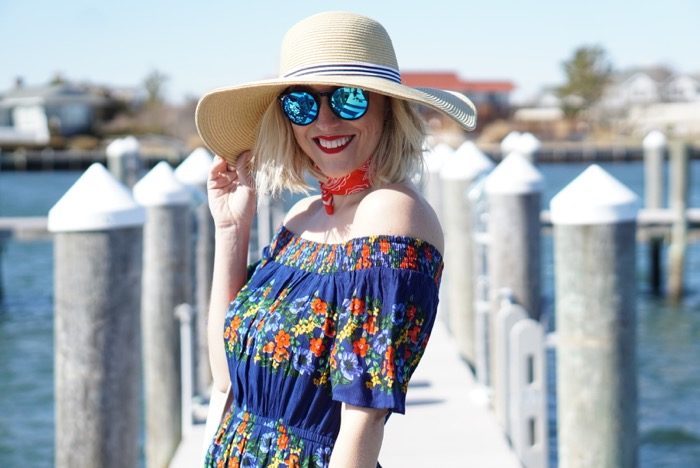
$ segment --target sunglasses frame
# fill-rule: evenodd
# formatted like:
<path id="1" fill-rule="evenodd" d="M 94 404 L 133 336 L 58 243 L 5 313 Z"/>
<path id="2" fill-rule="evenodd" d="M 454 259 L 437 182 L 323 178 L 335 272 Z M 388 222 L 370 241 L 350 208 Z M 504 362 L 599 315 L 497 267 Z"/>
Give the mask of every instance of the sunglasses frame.
<path id="1" fill-rule="evenodd" d="M 282 112 L 285 116 L 293 125 L 302 126 L 307 126 L 314 122 L 318 117 L 322 103 L 321 97 L 327 97 L 328 105 L 333 114 L 340 119 L 351 121 L 358 120 L 368 113 L 370 103 L 369 92 L 362 88 L 354 86 L 339 86 L 325 92 L 318 92 L 306 87 L 290 87 L 284 90 L 278 97 Z M 284 102 L 285 98 L 295 92 L 307 93 L 313 98 L 318 108 L 317 114 L 307 123 L 297 123 L 286 113 Z M 364 96 L 366 101 L 366 106 L 361 114 L 356 117 L 350 118 L 340 115 L 340 111 L 336 110 L 332 104 L 332 97 L 334 93 L 342 89 L 360 90 Z"/>

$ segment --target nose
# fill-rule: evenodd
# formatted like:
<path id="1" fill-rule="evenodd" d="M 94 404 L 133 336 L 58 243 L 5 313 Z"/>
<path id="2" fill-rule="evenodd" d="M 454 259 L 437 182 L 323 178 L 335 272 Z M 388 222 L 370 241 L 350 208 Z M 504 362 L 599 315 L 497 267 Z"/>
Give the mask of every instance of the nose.
<path id="1" fill-rule="evenodd" d="M 330 105 L 329 96 L 320 96 L 319 114 L 315 122 L 316 126 L 322 129 L 327 128 L 331 128 L 338 125 L 341 119 L 331 110 Z"/>

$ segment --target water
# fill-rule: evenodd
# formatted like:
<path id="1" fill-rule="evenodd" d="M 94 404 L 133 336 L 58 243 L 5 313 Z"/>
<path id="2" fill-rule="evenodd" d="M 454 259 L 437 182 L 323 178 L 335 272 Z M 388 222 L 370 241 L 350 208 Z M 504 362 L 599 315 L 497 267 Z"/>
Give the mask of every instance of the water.
<path id="1" fill-rule="evenodd" d="M 5 288 L 5 299 L 0 305 L 0 467 L 26 466 L 29 461 L 35 467 L 52 466 L 54 449 L 53 376 L 53 248 L 50 240 L 7 242 L 0 267 Z M 681 307 L 672 307 L 650 294 L 647 284 L 648 270 L 646 245 L 638 246 L 638 351 L 640 406 L 640 466 L 644 468 L 700 466 L 700 364 L 700 352 L 700 243 L 693 243 L 688 249 L 686 263 L 688 292 Z M 0 216 L 42 216 L 79 177 L 79 172 L 48 172 L 44 173 L 0 173 Z M 547 207 L 549 199 L 586 168 L 586 164 L 543 164 L 538 167 L 546 178 L 546 185 L 543 195 L 543 207 Z M 641 196 L 643 184 L 643 164 L 635 162 L 601 165 L 609 172 Z M 552 237 L 543 236 L 543 291 L 545 312 L 553 307 Z M 700 207 L 700 184 L 692 185 L 690 206 Z M 700 160 L 691 162 L 691 181 L 700 181 Z"/>

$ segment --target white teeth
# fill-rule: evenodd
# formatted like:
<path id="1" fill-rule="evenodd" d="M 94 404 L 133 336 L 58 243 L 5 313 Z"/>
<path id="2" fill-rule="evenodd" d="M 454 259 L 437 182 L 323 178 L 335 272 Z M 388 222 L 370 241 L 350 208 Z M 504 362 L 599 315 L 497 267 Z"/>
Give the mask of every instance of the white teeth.
<path id="1" fill-rule="evenodd" d="M 319 138 L 318 140 L 321 147 L 328 149 L 334 149 L 346 145 L 351 139 L 351 137 L 343 137 L 332 140 L 328 140 Z"/>

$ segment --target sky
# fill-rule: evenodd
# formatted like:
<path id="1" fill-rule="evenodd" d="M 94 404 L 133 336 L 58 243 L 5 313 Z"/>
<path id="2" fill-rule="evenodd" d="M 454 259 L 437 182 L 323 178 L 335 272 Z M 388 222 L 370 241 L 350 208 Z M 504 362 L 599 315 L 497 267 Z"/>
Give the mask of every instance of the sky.
<path id="1" fill-rule="evenodd" d="M 548 0 L 433 0 L 418 2 L 387 0 L 338 1 L 334 0 L 186 0 L 0 0 L 0 93 L 10 88 L 19 76 L 28 85 L 44 84 L 58 73 L 67 79 L 115 86 L 138 87 L 154 69 L 167 76 L 166 97 L 173 102 L 200 95 L 213 88 L 277 76 L 281 37 L 292 24 L 314 13 L 329 10 L 348 10 L 374 17 L 383 24 L 391 36 L 402 71 L 454 71 L 464 80 L 507 80 L 515 83 L 514 101 L 523 101 L 544 87 L 563 84 L 562 62 L 570 58 L 578 46 L 601 45 L 615 69 L 661 64 L 686 73 L 700 73 L 699 29 L 700 0 L 588 0 L 584 1 Z"/>

